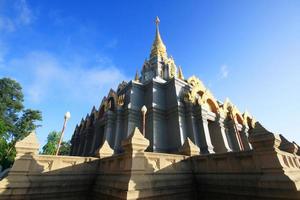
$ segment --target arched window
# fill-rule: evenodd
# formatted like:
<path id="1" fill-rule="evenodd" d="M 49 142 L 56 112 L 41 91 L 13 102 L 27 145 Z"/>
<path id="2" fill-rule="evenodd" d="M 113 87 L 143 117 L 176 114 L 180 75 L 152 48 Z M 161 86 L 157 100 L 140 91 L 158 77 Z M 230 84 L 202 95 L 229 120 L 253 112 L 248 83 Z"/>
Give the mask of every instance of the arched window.
<path id="1" fill-rule="evenodd" d="M 209 100 L 208 98 L 207 103 L 210 109 L 210 111 L 216 114 L 217 114 L 218 110 L 218 109 L 215 103 L 213 103 L 215 102 L 210 99 Z"/>
<path id="2" fill-rule="evenodd" d="M 110 97 L 108 101 L 109 108 L 111 111 L 115 111 L 115 102 L 113 97 Z"/>
<path id="3" fill-rule="evenodd" d="M 247 124 L 249 128 L 250 131 L 253 127 L 252 124 L 252 119 L 249 117 L 247 117 Z"/>
<path id="4" fill-rule="evenodd" d="M 90 117 L 90 126 L 93 126 L 95 115 L 94 117 L 94 113 L 92 113 Z"/>
<path id="5" fill-rule="evenodd" d="M 202 97 L 204 93 L 204 92 L 200 90 L 197 92 L 200 97 Z"/>
<path id="6" fill-rule="evenodd" d="M 103 117 L 104 113 L 104 105 L 102 105 L 99 111 L 98 115 L 98 119 L 101 119 Z"/>
<path id="7" fill-rule="evenodd" d="M 237 113 L 236 114 L 236 118 L 238 123 L 242 125 L 243 125 L 243 121 L 241 116 Z"/>

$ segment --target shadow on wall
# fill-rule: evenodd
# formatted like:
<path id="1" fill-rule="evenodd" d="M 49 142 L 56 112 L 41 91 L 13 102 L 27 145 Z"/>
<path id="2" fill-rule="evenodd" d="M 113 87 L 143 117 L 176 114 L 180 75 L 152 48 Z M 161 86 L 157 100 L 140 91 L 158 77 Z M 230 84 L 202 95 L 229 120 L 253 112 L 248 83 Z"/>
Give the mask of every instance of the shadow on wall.
<path id="1" fill-rule="evenodd" d="M 256 129 L 252 131 L 251 140 L 254 150 L 241 152 L 234 152 L 219 154 L 199 155 L 199 149 L 188 138 L 180 152 L 186 155 L 167 154 L 148 152 L 143 152 L 149 144 L 145 138 L 135 130 L 122 145 L 126 153 L 121 155 L 105 158 L 100 161 L 100 165 L 98 177 L 95 183 L 94 191 L 96 199 L 196 199 L 300 199 L 299 186 L 300 170 L 299 166 L 300 156 L 279 150 L 278 147 L 281 142 L 279 137 L 269 132 L 257 122 Z M 297 166 L 292 168 L 284 163 L 284 157 L 290 157 Z"/>
<path id="2" fill-rule="evenodd" d="M 238 199 L 300 199 L 299 189 L 300 171 L 300 158 L 295 144 L 293 153 L 280 150 L 280 146 L 286 147 L 286 141 L 282 141 L 279 136 L 272 134 L 258 123 L 249 138 L 253 147 L 251 151 L 225 153 L 219 154 L 199 155 L 199 148 L 187 138 L 180 151 L 181 155 L 145 152 L 150 142 L 136 128 L 133 132 L 122 144 L 125 153 L 112 156 L 113 152 L 106 141 L 98 151 L 100 158 L 64 156 L 54 156 L 38 155 L 38 147 L 35 143 L 36 139 L 33 133 L 16 145 L 17 153 L 17 158 L 8 176 L 0 182 L 0 199 L 61 199 L 65 200 L 116 199 Z"/>
<path id="3" fill-rule="evenodd" d="M 95 175 L 96 168 L 97 168 L 99 159 L 93 158 L 61 156 L 42 156 L 29 154 L 25 154 L 17 159 L 7 177 L 0 181 L 0 189 L 1 193 L 0 198 L 5 200 L 12 199 L 73 199 L 78 200 L 91 199 L 91 190 Z"/>

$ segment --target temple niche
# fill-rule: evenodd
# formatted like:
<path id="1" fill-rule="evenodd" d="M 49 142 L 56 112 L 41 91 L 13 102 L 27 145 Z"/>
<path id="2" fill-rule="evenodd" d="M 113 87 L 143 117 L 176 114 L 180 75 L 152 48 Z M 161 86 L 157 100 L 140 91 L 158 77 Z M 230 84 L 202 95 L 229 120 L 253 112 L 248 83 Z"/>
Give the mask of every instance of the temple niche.
<path id="1" fill-rule="evenodd" d="M 106 141 L 116 154 L 124 151 L 121 146 L 121 141 L 127 138 L 136 126 L 141 130 L 145 129 L 145 136 L 150 142 L 147 151 L 171 153 L 178 153 L 179 149 L 188 137 L 200 150 L 200 154 L 219 153 L 248 150 L 252 148 L 248 140 L 249 133 L 250 135 L 255 122 L 254 118 L 247 112 L 241 113 L 235 105 L 228 98 L 223 102 L 217 100 L 208 88 L 204 85 L 200 79 L 195 76 L 185 79 L 183 73 L 182 68 L 176 65 L 174 58 L 168 56 L 166 47 L 163 42 L 159 30 L 159 20 L 157 17 L 155 38 L 151 50 L 149 59 L 145 60 L 142 66 L 141 74 L 137 72 L 133 80 L 128 82 L 122 81 L 116 90 L 111 89 L 106 96 L 102 100 L 98 108 L 93 107 L 91 111 L 76 127 L 71 140 L 72 145 L 71 150 L 71 155 L 82 156 L 94 156 L 97 149 Z M 143 125 L 141 108 L 145 105 L 147 109 L 145 116 L 145 124 Z"/>

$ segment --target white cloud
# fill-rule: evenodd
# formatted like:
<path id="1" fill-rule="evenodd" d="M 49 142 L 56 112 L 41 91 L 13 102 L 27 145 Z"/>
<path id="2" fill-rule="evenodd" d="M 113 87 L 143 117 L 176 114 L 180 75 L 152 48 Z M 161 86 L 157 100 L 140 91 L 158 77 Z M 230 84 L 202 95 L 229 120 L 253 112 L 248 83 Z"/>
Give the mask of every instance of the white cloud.
<path id="1" fill-rule="evenodd" d="M 96 98 L 100 100 L 102 95 L 106 95 L 110 87 L 116 87 L 119 82 L 126 79 L 125 75 L 110 62 L 106 63 L 104 61 L 109 59 L 104 57 L 99 65 L 96 61 L 94 66 L 87 68 L 84 63 L 79 64 L 74 60 L 79 60 L 81 59 L 68 60 L 62 59 L 47 52 L 30 52 L 25 57 L 12 60 L 7 64 L 6 70 L 13 74 L 17 80 L 22 80 L 24 88 L 25 96 L 33 103 L 39 103 L 48 99 L 59 98 L 67 101 L 70 100 L 93 102 L 88 100 Z"/>
<path id="2" fill-rule="evenodd" d="M 32 21 L 34 17 L 32 11 L 25 0 L 16 0 L 12 6 L 12 2 L 2 4 L 3 8 L 1 9 L 9 11 L 10 14 L 2 15 L 0 13 L 0 31 L 8 32 L 12 32 L 19 28 L 19 27 L 31 24 Z"/>
<path id="3" fill-rule="evenodd" d="M 226 66 L 225 64 L 221 66 L 220 69 L 220 75 L 221 79 L 226 79 L 227 78 L 229 74 L 229 70 L 227 64 Z"/>
<path id="4" fill-rule="evenodd" d="M 26 0 L 20 0 L 16 2 L 15 6 L 17 13 L 17 19 L 20 24 L 25 25 L 30 24 L 33 18 L 32 12 L 27 3 Z"/>
<path id="5" fill-rule="evenodd" d="M 11 32 L 15 31 L 15 25 L 12 19 L 5 17 L 0 17 L 0 31 Z"/>

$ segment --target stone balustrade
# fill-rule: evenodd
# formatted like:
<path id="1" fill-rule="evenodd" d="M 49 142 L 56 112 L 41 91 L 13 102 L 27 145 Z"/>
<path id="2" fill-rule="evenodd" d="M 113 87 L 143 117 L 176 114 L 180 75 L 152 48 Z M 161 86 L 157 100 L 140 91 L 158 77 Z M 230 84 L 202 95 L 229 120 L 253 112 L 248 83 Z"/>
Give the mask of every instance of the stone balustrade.
<path id="1" fill-rule="evenodd" d="M 53 156 L 51 155 L 38 155 L 38 151 L 39 145 L 35 133 L 31 133 L 28 137 L 16 144 L 17 157 L 14 164 L 7 177 L 0 181 L 0 199 L 8 200 L 9 199 L 53 199 L 51 198 L 67 200 L 68 199 L 84 199 L 92 194 L 88 193 L 92 183 L 93 177 L 98 166 L 99 159 L 90 157 Z"/>
<path id="2" fill-rule="evenodd" d="M 38 143 L 34 133 L 16 144 L 17 158 L 8 176 L 0 182 L 0 199 L 75 199 L 79 200 L 92 199 L 226 199 L 300 199 L 300 158 L 298 145 L 290 142 L 277 135 L 270 132 L 257 123 L 249 138 L 253 149 L 248 151 L 211 154 L 202 154 L 197 146 L 188 138 L 179 150 L 181 155 L 149 152 L 145 152 L 150 142 L 136 129 L 122 142 L 123 154 L 115 154 L 108 143 L 106 142 L 96 151 L 97 157 L 82 157 L 38 155 Z"/>

